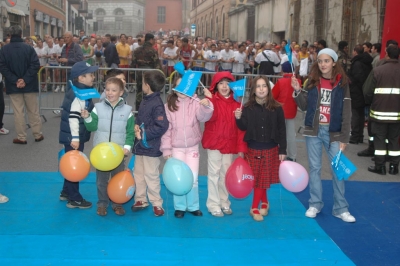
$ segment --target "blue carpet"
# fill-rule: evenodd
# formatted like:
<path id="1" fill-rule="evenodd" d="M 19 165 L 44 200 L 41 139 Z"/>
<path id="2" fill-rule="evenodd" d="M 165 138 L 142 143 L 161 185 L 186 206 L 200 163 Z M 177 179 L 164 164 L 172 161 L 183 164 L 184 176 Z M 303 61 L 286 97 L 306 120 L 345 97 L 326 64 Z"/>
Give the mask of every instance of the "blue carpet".
<path id="1" fill-rule="evenodd" d="M 270 214 L 263 222 L 257 223 L 249 215 L 251 197 L 241 200 L 232 199 L 233 215 L 220 218 L 212 217 L 206 210 L 205 203 L 207 194 L 206 177 L 200 177 L 200 201 L 204 217 L 195 217 L 187 213 L 183 219 L 175 219 L 172 196 L 162 185 L 162 194 L 166 214 L 162 217 L 154 217 L 151 208 L 134 213 L 129 210 L 133 200 L 124 205 L 128 213 L 122 217 L 116 216 L 109 207 L 107 216 L 101 217 L 97 216 L 95 206 L 88 210 L 71 209 L 65 208 L 65 203 L 57 200 L 62 184 L 62 179 L 58 173 L 48 173 L 2 172 L 0 176 L 0 191 L 11 198 L 7 204 L 0 204 L 0 265 L 184 265 L 274 265 L 278 264 L 299 265 L 355 265 L 319 226 L 315 220 L 304 217 L 305 209 L 292 193 L 288 192 L 279 185 L 275 185 L 269 190 Z M 95 203 L 97 199 L 94 173 L 81 182 L 81 192 L 86 199 Z"/>
<path id="2" fill-rule="evenodd" d="M 348 257 L 357 265 L 400 265 L 400 183 L 362 182 L 347 182 L 345 195 L 350 207 L 349 211 L 356 217 L 356 223 L 352 224 L 346 224 L 338 219 L 332 218 L 331 212 L 333 204 L 333 190 L 331 181 L 323 181 L 323 195 L 324 207 L 320 214 L 315 219 L 322 228 L 337 244 Z M 308 208 L 309 191 L 307 187 L 305 191 L 295 194 L 306 208 Z"/>

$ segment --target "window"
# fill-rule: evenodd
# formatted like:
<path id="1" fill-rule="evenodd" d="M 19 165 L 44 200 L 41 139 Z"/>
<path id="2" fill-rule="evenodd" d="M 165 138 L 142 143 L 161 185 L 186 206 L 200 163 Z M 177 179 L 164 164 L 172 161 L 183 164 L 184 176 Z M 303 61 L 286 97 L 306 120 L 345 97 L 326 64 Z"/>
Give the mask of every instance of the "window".
<path id="1" fill-rule="evenodd" d="M 98 30 L 104 30 L 104 20 L 97 20 L 98 24 Z"/>
<path id="2" fill-rule="evenodd" d="M 124 16 L 125 14 L 126 13 L 122 10 L 124 9 L 118 8 L 114 10 L 114 15 L 119 16 Z"/>
<path id="3" fill-rule="evenodd" d="M 117 17 L 115 23 L 115 29 L 118 30 L 122 30 L 123 26 L 123 21 L 122 17 Z"/>
<path id="4" fill-rule="evenodd" d="M 166 7 L 164 6 L 159 6 L 158 9 L 158 13 L 157 22 L 160 23 L 165 23 L 166 17 Z"/>
<path id="5" fill-rule="evenodd" d="M 98 8 L 95 12 L 96 15 L 99 16 L 105 16 L 106 14 L 105 10 L 101 8 Z"/>

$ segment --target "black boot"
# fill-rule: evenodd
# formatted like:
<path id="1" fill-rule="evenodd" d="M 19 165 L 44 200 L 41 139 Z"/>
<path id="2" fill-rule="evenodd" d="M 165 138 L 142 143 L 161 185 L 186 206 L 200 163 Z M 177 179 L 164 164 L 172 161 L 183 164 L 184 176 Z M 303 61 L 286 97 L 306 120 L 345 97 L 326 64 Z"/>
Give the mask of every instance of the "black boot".
<path id="1" fill-rule="evenodd" d="M 383 164 L 383 166 L 370 166 L 368 167 L 368 171 L 378 174 L 382 175 L 386 175 L 386 168 Z"/>
<path id="2" fill-rule="evenodd" d="M 369 143 L 368 148 L 357 153 L 358 156 L 365 157 L 370 157 L 374 156 L 374 148 L 373 141 L 369 141 Z"/>
<path id="3" fill-rule="evenodd" d="M 399 173 L 398 166 L 399 165 L 391 164 L 390 163 L 389 170 L 389 174 L 394 175 L 398 174 Z"/>

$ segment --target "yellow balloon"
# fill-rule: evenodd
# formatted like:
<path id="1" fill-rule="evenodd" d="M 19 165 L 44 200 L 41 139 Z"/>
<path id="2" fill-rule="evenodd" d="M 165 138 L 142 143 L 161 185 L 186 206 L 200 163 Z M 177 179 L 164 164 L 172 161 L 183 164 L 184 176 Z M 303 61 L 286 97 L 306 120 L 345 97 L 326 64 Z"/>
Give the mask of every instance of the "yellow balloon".
<path id="1" fill-rule="evenodd" d="M 92 150 L 90 154 L 90 160 L 93 166 L 97 169 L 101 171 L 110 171 L 116 168 L 122 161 L 124 157 L 123 149 L 117 144 L 112 142 L 102 142 L 95 146 Z"/>

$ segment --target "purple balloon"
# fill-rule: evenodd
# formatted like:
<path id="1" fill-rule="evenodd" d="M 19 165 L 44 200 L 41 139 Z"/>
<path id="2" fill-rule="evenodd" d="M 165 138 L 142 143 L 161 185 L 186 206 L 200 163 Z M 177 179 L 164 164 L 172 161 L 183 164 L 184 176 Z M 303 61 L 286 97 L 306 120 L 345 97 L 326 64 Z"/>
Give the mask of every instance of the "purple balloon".
<path id="1" fill-rule="evenodd" d="M 307 186 L 309 181 L 309 177 L 308 173 L 305 168 L 301 165 L 295 162 L 289 161 L 285 161 L 280 164 L 279 171 L 279 177 L 280 181 L 284 188 L 285 188 L 289 191 L 294 192 L 299 192 L 304 190 Z"/>

